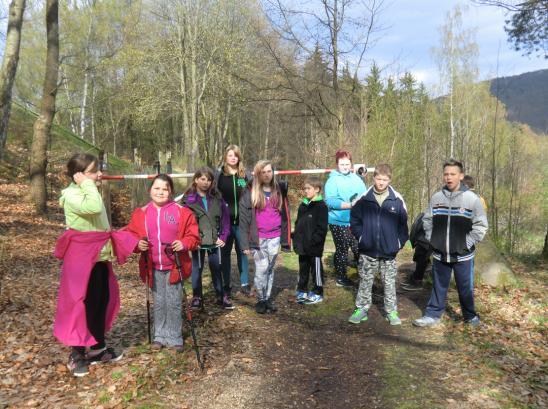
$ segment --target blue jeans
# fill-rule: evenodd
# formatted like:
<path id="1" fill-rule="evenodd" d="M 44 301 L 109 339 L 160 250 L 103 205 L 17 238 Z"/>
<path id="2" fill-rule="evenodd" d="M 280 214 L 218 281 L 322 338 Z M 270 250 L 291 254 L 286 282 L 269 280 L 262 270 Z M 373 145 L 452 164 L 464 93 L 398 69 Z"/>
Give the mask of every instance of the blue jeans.
<path id="1" fill-rule="evenodd" d="M 222 256 L 221 265 L 224 285 L 225 287 L 225 292 L 230 293 L 231 261 L 231 254 L 233 246 L 235 243 L 238 269 L 240 274 L 240 282 L 242 286 L 249 284 L 248 263 L 248 257 L 242 253 L 239 226 L 237 225 L 231 225 L 230 233 L 226 241 L 225 246 L 221 248 Z"/>
<path id="2" fill-rule="evenodd" d="M 212 281 L 216 294 L 217 298 L 223 299 L 223 284 L 221 274 L 221 267 L 219 261 L 219 248 L 208 250 L 200 250 L 192 251 L 192 273 L 191 277 L 193 292 L 193 296 L 202 297 L 202 273 L 205 262 L 205 256 L 207 252 L 209 268 L 212 276 Z"/>
<path id="3" fill-rule="evenodd" d="M 463 316 L 465 320 L 469 320 L 473 318 L 477 315 L 475 310 L 474 301 L 474 258 L 464 261 L 451 263 L 447 263 L 434 259 L 432 268 L 433 286 L 432 293 L 425 312 L 426 316 L 434 318 L 440 318 L 445 309 L 446 298 L 452 271 L 454 271 L 459 298 Z"/>

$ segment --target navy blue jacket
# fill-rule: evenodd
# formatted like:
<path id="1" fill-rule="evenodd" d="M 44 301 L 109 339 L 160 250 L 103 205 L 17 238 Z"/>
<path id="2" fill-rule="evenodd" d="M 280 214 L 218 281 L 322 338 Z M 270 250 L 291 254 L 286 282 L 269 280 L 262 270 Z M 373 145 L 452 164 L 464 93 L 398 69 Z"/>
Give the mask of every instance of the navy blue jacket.
<path id="1" fill-rule="evenodd" d="M 389 185 L 389 192 L 388 196 L 384 201 L 381 208 L 374 196 L 373 186 L 365 193 L 351 209 L 350 222 L 351 231 L 358 241 L 360 253 L 376 258 L 389 259 L 395 258 L 398 252 L 405 244 L 408 239 L 407 212 L 405 204 L 402 196 Z"/>

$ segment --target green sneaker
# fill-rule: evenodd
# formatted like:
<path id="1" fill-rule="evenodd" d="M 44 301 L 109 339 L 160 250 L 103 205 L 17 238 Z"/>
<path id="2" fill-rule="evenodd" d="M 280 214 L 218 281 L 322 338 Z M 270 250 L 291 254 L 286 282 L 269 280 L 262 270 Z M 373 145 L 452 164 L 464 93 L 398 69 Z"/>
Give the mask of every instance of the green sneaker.
<path id="1" fill-rule="evenodd" d="M 366 309 L 360 308 L 356 308 L 353 313 L 349 318 L 348 320 L 350 323 L 357 324 L 368 320 L 368 312 Z"/>
<path id="2" fill-rule="evenodd" d="M 389 321 L 390 325 L 401 325 L 401 319 L 400 319 L 397 311 L 393 311 L 386 316 L 387 321 Z"/>

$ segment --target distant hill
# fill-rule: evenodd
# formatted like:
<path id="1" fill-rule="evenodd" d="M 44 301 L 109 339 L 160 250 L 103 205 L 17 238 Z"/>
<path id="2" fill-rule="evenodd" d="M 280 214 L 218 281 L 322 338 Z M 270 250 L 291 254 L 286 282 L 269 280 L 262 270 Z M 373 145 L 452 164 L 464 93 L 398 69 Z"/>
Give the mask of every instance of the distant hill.
<path id="1" fill-rule="evenodd" d="M 548 69 L 507 77 L 502 77 L 491 80 L 491 93 L 496 97 L 498 92 L 498 99 L 506 105 L 509 120 L 526 124 L 530 126 L 535 132 L 540 133 L 548 134 Z"/>

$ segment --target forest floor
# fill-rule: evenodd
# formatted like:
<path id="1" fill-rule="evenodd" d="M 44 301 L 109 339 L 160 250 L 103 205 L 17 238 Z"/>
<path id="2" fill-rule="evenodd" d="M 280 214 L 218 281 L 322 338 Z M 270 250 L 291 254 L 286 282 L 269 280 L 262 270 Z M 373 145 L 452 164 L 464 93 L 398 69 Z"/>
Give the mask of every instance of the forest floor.
<path id="1" fill-rule="evenodd" d="M 516 288 L 493 289 L 485 286 L 476 287 L 476 300 L 483 324 L 478 328 L 468 328 L 459 320 L 460 310 L 455 289 L 449 292 L 449 308 L 441 326 L 431 329 L 415 329 L 410 322 L 420 316 L 429 295 L 429 289 L 413 293 L 399 292 L 398 303 L 403 326 L 390 327 L 382 315 L 382 298 L 378 292 L 368 321 L 359 325 L 348 324 L 347 319 L 353 309 L 354 292 L 335 287 L 331 273 L 332 243 L 326 250 L 325 261 L 328 279 L 325 289 L 325 302 L 311 306 L 297 305 L 293 299 L 297 276 L 297 263 L 295 254 L 282 254 L 276 267 L 275 290 L 279 312 L 261 317 L 254 313 L 254 299 L 235 296 L 236 310 L 224 311 L 214 306 L 212 293 L 208 292 L 204 311 L 196 314 L 198 338 L 206 369 L 201 373 L 196 361 L 190 336 L 186 338 L 187 349 L 181 355 L 168 350 L 151 351 L 146 340 L 145 290 L 138 278 L 135 257 L 123 266 L 115 266 L 121 290 L 121 311 L 109 338 L 110 345 L 124 350 L 124 359 L 117 363 L 92 366 L 90 375 L 79 379 L 71 377 L 65 366 L 69 351 L 52 337 L 52 328 L 58 283 L 59 262 L 51 256 L 55 241 L 63 229 L 63 215 L 55 203 L 49 203 L 50 217 L 35 217 L 25 199 L 29 187 L 23 183 L 1 183 L 0 188 L 0 323 L 0 408 L 62 407 L 67 408 L 253 408 L 543 408 L 548 405 L 547 374 L 547 277 L 545 264 L 525 259 L 510 259 L 520 283 Z M 398 256 L 399 284 L 413 268 L 411 249 L 406 249 Z M 353 279 L 357 278 L 355 269 L 350 269 Z"/>

